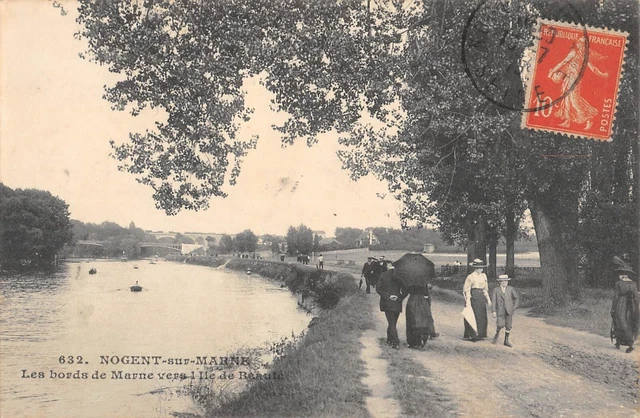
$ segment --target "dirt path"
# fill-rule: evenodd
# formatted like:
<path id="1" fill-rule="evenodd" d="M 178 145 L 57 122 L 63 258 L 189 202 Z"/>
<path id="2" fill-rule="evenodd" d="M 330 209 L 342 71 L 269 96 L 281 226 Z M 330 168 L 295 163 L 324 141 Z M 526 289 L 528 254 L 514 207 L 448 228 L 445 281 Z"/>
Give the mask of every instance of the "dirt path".
<path id="1" fill-rule="evenodd" d="M 516 314 L 511 339 L 514 348 L 502 346 L 503 338 L 494 346 L 490 339 L 474 343 L 460 339 L 463 329 L 461 313 L 462 306 L 434 301 L 432 311 L 440 337 L 429 342 L 422 351 L 411 350 L 413 359 L 423 365 L 459 402 L 459 416 L 482 417 L 633 417 L 638 416 L 637 357 L 614 349 L 608 340 L 599 336 L 566 328 L 547 325 L 541 319 L 528 317 L 522 311 Z M 495 331 L 495 322 L 489 318 L 489 335 Z M 403 337 L 405 324 L 402 318 L 399 328 Z"/>
<path id="2" fill-rule="evenodd" d="M 401 416 L 401 409 L 394 397 L 393 387 L 387 375 L 388 362 L 382 358 L 379 342 L 380 335 L 385 335 L 386 331 L 386 323 L 376 321 L 376 328 L 365 332 L 360 340 L 364 347 L 361 353 L 361 357 L 365 364 L 365 369 L 366 375 L 362 380 L 365 385 L 370 390 L 371 395 L 365 399 L 367 409 L 370 415 L 375 418 L 391 418 Z M 370 308 L 372 312 L 375 311 L 377 298 L 370 298 Z"/>
<path id="3" fill-rule="evenodd" d="M 516 314 L 510 340 L 514 348 L 503 347 L 504 330 L 497 345 L 492 344 L 491 339 L 495 330 L 495 321 L 489 316 L 488 339 L 474 343 L 462 340 L 463 324 L 460 305 L 434 300 L 432 308 L 433 315 L 440 337 L 431 341 L 421 350 L 412 350 L 402 344 L 401 349 L 414 361 L 424 366 L 438 385 L 444 389 L 457 401 L 458 410 L 450 416 L 480 417 L 640 417 L 638 374 L 639 349 L 630 354 L 615 349 L 607 338 L 568 328 L 549 325 L 539 318 L 527 317 L 521 309 Z M 386 320 L 377 308 L 378 294 L 371 293 L 372 314 L 378 318 L 376 330 L 368 332 L 363 338 L 364 349 L 362 355 L 367 365 L 382 369 L 387 362 L 378 363 L 380 352 L 370 346 L 385 335 Z M 385 402 L 367 402 L 371 411 L 389 406 L 388 383 L 383 383 Z M 372 416 L 403 416 L 395 406 Z M 401 341 L 405 343 L 405 318 L 402 314 L 397 325 Z"/>

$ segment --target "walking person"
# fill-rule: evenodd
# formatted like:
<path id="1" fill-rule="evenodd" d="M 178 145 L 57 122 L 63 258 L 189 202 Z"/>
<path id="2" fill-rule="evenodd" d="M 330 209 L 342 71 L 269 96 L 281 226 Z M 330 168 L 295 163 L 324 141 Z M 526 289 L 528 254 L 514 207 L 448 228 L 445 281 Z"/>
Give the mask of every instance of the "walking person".
<path id="1" fill-rule="evenodd" d="M 435 338 L 440 335 L 436 332 L 431 310 L 430 285 L 420 286 L 415 285 L 407 287 L 406 292 L 410 295 L 406 306 L 406 333 L 407 343 L 409 348 L 418 348 L 423 347 L 429 338 Z"/>
<path id="2" fill-rule="evenodd" d="M 487 305 L 491 306 L 491 301 L 489 295 L 488 288 L 487 277 L 483 270 L 487 266 L 483 260 L 476 258 L 469 265 L 473 267 L 474 271 L 466 277 L 463 287 L 463 294 L 465 298 L 465 306 L 471 306 L 476 324 L 476 329 L 473 328 L 465 318 L 464 325 L 465 329 L 463 338 L 468 339 L 474 342 L 487 337 L 487 326 L 488 322 L 487 315 Z"/>
<path id="3" fill-rule="evenodd" d="M 372 284 L 375 288 L 374 277 L 376 273 L 376 266 L 377 260 L 375 257 L 369 256 L 366 263 L 364 264 L 361 275 L 361 278 L 364 277 L 366 284 L 366 293 L 370 295 L 370 288 Z"/>
<path id="4" fill-rule="evenodd" d="M 396 278 L 394 268 L 392 267 L 380 275 L 376 288 L 377 293 L 380 295 L 380 310 L 384 312 L 388 323 L 387 332 L 387 344 L 392 346 L 392 348 L 399 349 L 399 339 L 397 329 L 397 322 L 402 310 L 402 303 L 406 295 L 403 290 L 402 283 Z"/>
<path id="5" fill-rule="evenodd" d="M 390 260 L 385 260 L 385 256 L 382 255 L 377 258 L 373 256 L 374 264 L 373 262 L 374 267 L 372 272 L 371 285 L 375 287 L 379 278 L 382 273 L 389 270 L 389 266 L 393 267 Z"/>
<path id="6" fill-rule="evenodd" d="M 513 287 L 508 285 L 510 278 L 505 274 L 498 277 L 499 286 L 493 290 L 492 301 L 492 315 L 496 320 L 496 332 L 493 338 L 493 344 L 497 342 L 502 328 L 505 328 L 505 334 L 504 345 L 508 347 L 512 347 L 509 338 L 512 327 L 513 316 L 518 306 L 519 300 L 519 295 Z"/>
<path id="7" fill-rule="evenodd" d="M 626 353 L 631 353 L 634 349 L 634 344 L 638 334 L 640 320 L 638 290 L 635 282 L 631 280 L 630 275 L 635 273 L 630 267 L 622 265 L 615 268 L 619 278 L 615 285 L 613 302 L 611 310 L 612 322 L 612 336 L 616 341 L 615 346 L 619 349 L 621 345 L 628 346 Z"/>
<path id="8" fill-rule="evenodd" d="M 317 259 L 317 268 L 319 269 L 323 269 L 323 261 L 324 259 L 322 254 L 320 254 Z"/>

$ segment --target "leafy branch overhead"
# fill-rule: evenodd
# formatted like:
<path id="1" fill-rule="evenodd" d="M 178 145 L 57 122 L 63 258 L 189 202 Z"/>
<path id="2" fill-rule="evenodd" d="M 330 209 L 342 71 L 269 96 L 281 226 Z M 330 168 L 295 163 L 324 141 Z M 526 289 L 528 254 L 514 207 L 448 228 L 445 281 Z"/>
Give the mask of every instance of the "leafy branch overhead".
<path id="1" fill-rule="evenodd" d="M 390 15 L 380 10 L 369 13 L 359 2 L 289 1 L 235 1 L 149 0 L 142 2 L 81 0 L 78 21 L 83 27 L 77 36 L 89 40 L 89 50 L 84 56 L 124 76 L 123 80 L 106 88 L 105 98 L 118 110 L 129 109 L 134 116 L 146 108 L 160 108 L 166 112 L 166 121 L 156 123 L 156 131 L 131 134 L 128 143 L 117 145 L 113 143 L 115 157 L 123 163 L 121 168 L 135 174 L 142 183 L 154 188 L 157 205 L 172 215 L 182 208 L 195 210 L 206 207 L 210 196 L 225 196 L 223 189 L 226 180 L 233 185 L 240 172 L 240 164 L 248 149 L 255 148 L 256 138 L 246 139 L 238 137 L 238 128 L 251 119 L 252 110 L 246 106 L 243 82 L 252 77 L 260 77 L 266 88 L 274 94 L 277 107 L 290 115 L 279 129 L 290 144 L 297 137 L 307 137 L 312 144 L 317 134 L 334 129 L 347 130 L 360 116 L 365 105 L 372 113 L 382 113 L 384 105 L 393 101 L 393 95 L 386 88 L 393 75 L 393 61 L 381 62 L 380 57 L 388 56 Z M 371 29 L 370 21 L 377 21 L 376 30 Z M 382 73 L 381 63 L 390 68 Z"/>

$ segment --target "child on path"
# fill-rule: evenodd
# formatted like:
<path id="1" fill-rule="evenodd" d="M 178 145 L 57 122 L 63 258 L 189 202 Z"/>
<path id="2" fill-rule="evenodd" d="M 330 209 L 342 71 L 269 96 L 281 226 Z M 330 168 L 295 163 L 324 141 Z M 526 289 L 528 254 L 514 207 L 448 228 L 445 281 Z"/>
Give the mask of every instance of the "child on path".
<path id="1" fill-rule="evenodd" d="M 492 315 L 496 320 L 496 332 L 493 338 L 493 344 L 497 342 L 501 329 L 505 327 L 505 334 L 504 345 L 508 347 L 513 347 L 509 341 L 509 337 L 512 326 L 513 315 L 518 306 L 519 296 L 515 289 L 507 284 L 510 278 L 505 274 L 498 277 L 499 286 L 493 290 L 492 301 Z"/>

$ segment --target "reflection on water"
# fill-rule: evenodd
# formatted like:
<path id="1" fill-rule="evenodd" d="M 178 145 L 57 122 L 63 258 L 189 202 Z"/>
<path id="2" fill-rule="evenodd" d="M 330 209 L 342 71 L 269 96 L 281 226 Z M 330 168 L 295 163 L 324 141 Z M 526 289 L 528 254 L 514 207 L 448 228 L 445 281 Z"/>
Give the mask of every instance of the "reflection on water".
<path id="1" fill-rule="evenodd" d="M 195 365 L 100 365 L 100 356 L 160 356 L 164 359 L 222 356 L 240 347 L 255 347 L 305 330 L 310 318 L 296 306 L 295 299 L 287 290 L 257 277 L 224 270 L 166 262 L 102 262 L 68 264 L 64 272 L 40 277 L 0 277 L 2 297 L 0 324 L 2 331 L 0 342 L 0 378 L 1 388 L 0 417 L 37 416 L 78 417 L 156 417 L 187 409 L 191 404 L 173 394 L 181 382 L 174 380 L 112 380 L 111 371 L 147 373 L 189 373 L 203 368 Z M 143 288 L 143 292 L 131 292 L 129 288 L 137 280 Z M 105 379 L 90 379 L 95 371 L 108 374 Z M 70 373 L 69 378 L 51 378 L 53 372 L 57 377 L 61 372 Z M 97 275 L 87 274 L 91 267 L 97 268 Z M 75 379 L 83 373 L 88 373 L 88 379 Z M 79 356 L 87 364 L 78 364 Z M 73 364 L 69 364 L 68 356 L 72 356 Z"/>

